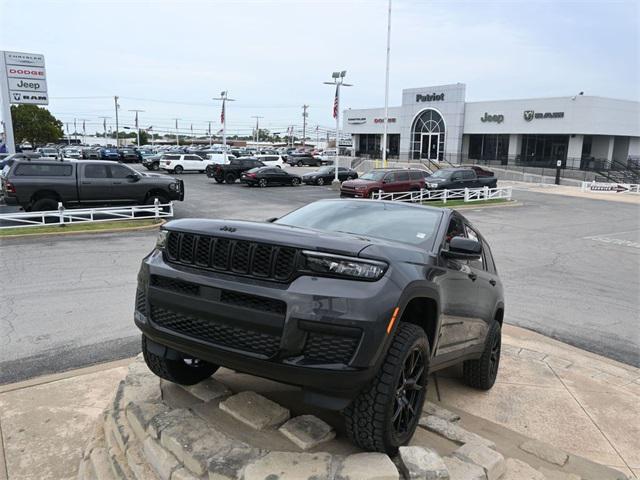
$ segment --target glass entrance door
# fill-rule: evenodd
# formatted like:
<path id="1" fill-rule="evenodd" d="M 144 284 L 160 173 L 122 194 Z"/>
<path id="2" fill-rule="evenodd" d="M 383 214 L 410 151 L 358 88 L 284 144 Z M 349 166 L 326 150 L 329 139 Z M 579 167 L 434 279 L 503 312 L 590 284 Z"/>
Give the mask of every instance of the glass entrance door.
<path id="1" fill-rule="evenodd" d="M 435 133 L 423 133 L 421 136 L 421 151 L 420 158 L 423 159 L 438 161 L 439 157 L 439 134 Z"/>

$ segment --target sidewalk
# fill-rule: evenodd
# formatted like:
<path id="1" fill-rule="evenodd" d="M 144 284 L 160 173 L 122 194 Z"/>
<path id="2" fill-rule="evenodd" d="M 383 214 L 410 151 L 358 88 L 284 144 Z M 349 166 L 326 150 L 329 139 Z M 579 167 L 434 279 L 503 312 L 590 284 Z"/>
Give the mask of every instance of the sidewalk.
<path id="1" fill-rule="evenodd" d="M 582 191 L 580 186 L 559 185 L 540 183 L 534 183 L 510 180 L 500 180 L 500 185 L 511 185 L 515 189 L 531 191 L 541 193 L 545 193 L 591 199 L 633 204 L 640 205 L 640 194 L 608 192 L 588 191 Z"/>
<path id="2" fill-rule="evenodd" d="M 612 467 L 628 475 L 640 476 L 640 370 L 581 350 L 532 332 L 512 326 L 505 326 L 503 336 L 503 354 L 498 382 L 490 392 L 479 392 L 463 386 L 455 377 L 457 373 L 453 370 L 437 375 L 443 406 L 468 413 L 499 428 L 503 427 L 518 434 L 543 441 L 563 450 Z M 0 387 L 0 480 L 33 479 L 75 479 L 83 448 L 93 435 L 97 418 L 112 397 L 118 383 L 126 374 L 130 359 Z M 429 396 L 433 402 L 436 398 L 436 392 L 432 381 Z"/>

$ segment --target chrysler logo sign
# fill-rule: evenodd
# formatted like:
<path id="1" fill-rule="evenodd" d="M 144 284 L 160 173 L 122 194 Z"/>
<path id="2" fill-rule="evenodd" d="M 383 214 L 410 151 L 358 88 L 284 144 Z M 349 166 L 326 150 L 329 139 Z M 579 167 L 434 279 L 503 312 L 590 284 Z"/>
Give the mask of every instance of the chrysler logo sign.
<path id="1" fill-rule="evenodd" d="M 551 112 L 537 113 L 532 110 L 525 110 L 523 113 L 524 120 L 528 121 L 532 121 L 534 119 L 561 118 L 565 117 L 564 116 L 564 112 Z"/>
<path id="2" fill-rule="evenodd" d="M 434 93 L 432 94 L 425 94 L 427 95 L 420 94 L 416 94 L 416 102 L 423 102 L 440 101 L 444 101 L 445 96 L 444 92 L 439 94 Z"/>
<path id="3" fill-rule="evenodd" d="M 366 122 L 366 118 L 362 117 L 353 118 L 352 116 L 352 118 L 348 118 L 347 121 L 348 124 L 357 125 L 365 124 Z"/>
<path id="4" fill-rule="evenodd" d="M 491 122 L 502 123 L 504 120 L 504 115 L 500 114 L 495 114 L 491 115 L 486 112 L 485 111 L 484 117 L 480 118 L 482 122 Z"/>

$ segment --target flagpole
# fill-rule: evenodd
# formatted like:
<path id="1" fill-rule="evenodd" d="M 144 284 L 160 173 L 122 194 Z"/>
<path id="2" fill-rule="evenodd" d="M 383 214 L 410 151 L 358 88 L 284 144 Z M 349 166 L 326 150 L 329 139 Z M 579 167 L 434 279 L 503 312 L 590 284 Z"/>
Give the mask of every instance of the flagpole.
<path id="1" fill-rule="evenodd" d="M 334 102 L 333 114 L 336 120 L 336 156 L 334 162 L 334 179 L 332 183 L 332 188 L 338 189 L 340 185 L 338 174 L 338 168 L 340 148 L 339 146 L 340 128 L 340 86 L 351 86 L 353 85 L 344 83 L 344 78 L 346 75 L 346 70 L 343 71 L 333 72 L 332 75 L 333 82 L 324 82 L 325 84 L 334 85 L 336 86 L 336 90 Z"/>

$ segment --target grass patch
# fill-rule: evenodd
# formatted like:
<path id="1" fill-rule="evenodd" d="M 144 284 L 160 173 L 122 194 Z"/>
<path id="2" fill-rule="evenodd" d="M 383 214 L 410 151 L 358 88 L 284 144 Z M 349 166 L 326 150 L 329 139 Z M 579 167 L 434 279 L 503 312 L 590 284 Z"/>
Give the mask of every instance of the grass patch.
<path id="1" fill-rule="evenodd" d="M 442 201 L 423 201 L 422 204 L 426 206 L 439 207 L 445 207 L 450 208 L 458 206 L 481 207 L 487 205 L 503 204 L 512 202 L 512 200 L 502 199 L 493 199 L 481 201 L 466 202 L 462 199 L 452 199 L 454 200 L 449 200 L 445 203 Z"/>
<path id="2" fill-rule="evenodd" d="M 24 228 L 8 228 L 0 229 L 0 237 L 5 237 L 29 234 L 60 233 L 83 231 L 90 232 L 99 232 L 104 230 L 130 228 L 146 226 L 161 223 L 153 219 L 142 219 L 138 220 L 129 220 L 111 221 L 91 223 L 92 222 L 85 222 L 70 224 L 66 224 L 62 226 L 55 224 L 44 226 Z"/>

